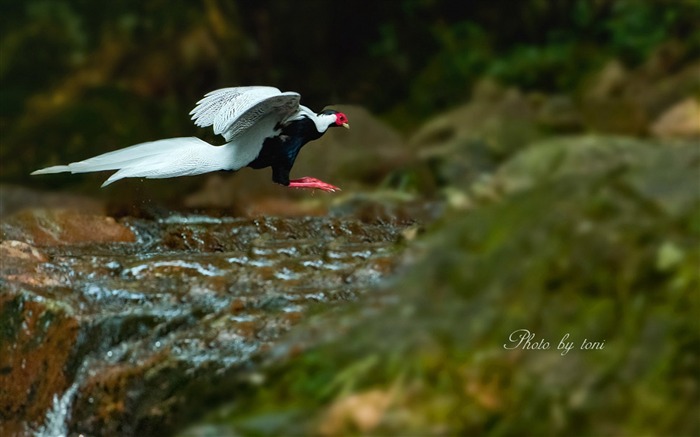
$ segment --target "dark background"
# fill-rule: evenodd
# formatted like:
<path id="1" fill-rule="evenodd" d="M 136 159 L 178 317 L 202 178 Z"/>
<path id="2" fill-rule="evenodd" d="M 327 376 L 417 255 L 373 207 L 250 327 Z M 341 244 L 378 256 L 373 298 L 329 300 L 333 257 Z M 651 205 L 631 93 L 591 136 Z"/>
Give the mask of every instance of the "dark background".
<path id="1" fill-rule="evenodd" d="M 77 183 L 81 177 L 28 178 L 29 171 L 46 165 L 73 161 L 145 140 L 203 133 L 190 124 L 187 113 L 204 92 L 224 86 L 264 84 L 301 92 L 304 104 L 317 109 L 332 103 L 353 103 L 363 105 L 408 135 L 429 116 L 468 99 L 475 80 L 485 77 L 529 91 L 576 93 L 588 75 L 613 58 L 632 69 L 661 47 L 669 47 L 665 67 L 671 73 L 700 54 L 699 19 L 700 1 L 573 0 L 480 1 L 414 0 L 334 2 L 318 1 L 130 1 L 99 3 L 90 1 L 44 1 L 2 2 L 0 18 L 0 162 L 0 180 L 44 187 Z"/>

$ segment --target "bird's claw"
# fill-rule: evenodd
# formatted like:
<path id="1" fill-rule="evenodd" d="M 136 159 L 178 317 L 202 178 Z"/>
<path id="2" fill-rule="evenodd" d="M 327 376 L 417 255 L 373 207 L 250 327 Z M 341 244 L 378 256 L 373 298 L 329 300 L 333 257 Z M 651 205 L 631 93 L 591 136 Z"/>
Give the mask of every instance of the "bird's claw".
<path id="1" fill-rule="evenodd" d="M 290 181 L 289 186 L 291 188 L 319 189 L 328 192 L 332 192 L 341 191 L 340 188 L 311 177 L 301 177 L 303 178 L 295 179 Z"/>

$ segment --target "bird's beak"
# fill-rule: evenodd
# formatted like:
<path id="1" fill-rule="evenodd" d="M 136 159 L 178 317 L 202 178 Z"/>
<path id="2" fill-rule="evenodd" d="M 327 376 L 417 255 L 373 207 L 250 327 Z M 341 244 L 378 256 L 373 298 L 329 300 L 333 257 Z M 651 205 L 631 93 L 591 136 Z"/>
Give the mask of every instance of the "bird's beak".
<path id="1" fill-rule="evenodd" d="M 350 127 L 348 123 L 343 123 L 342 126 L 347 129 L 350 129 Z"/>

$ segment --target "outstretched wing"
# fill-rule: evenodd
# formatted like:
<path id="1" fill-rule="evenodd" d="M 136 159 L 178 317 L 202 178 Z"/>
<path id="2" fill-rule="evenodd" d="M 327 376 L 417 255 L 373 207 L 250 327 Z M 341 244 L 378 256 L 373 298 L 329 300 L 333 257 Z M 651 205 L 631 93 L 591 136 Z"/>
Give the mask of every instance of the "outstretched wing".
<path id="1" fill-rule="evenodd" d="M 254 125 L 263 117 L 274 115 L 280 122 L 299 109 L 300 94 L 293 92 L 281 92 L 278 88 L 261 86 L 226 88 L 209 92 L 190 113 L 195 124 L 201 127 L 205 127 L 213 125 L 214 133 L 223 135 L 226 140 L 230 141 Z"/>

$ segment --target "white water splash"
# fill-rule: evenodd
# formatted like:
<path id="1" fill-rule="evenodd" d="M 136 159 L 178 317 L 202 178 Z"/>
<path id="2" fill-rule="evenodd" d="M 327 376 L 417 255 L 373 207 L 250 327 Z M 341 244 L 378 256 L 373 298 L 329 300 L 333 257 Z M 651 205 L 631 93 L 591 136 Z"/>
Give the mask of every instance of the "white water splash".
<path id="1" fill-rule="evenodd" d="M 80 383 L 76 380 L 60 397 L 54 394 L 53 405 L 47 412 L 45 418 L 44 425 L 36 431 L 35 437 L 64 437 L 68 435 L 68 421 L 70 417 L 70 411 L 76 393 Z"/>

